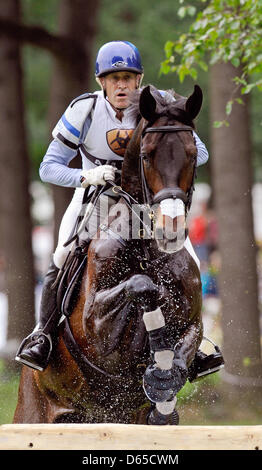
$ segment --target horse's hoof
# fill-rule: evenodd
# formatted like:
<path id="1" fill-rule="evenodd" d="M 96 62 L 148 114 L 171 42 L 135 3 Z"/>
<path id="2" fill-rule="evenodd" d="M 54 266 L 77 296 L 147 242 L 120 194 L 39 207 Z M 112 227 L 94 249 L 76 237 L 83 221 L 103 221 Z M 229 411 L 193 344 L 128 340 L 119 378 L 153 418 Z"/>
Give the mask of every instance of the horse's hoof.
<path id="1" fill-rule="evenodd" d="M 164 415 L 158 412 L 156 408 L 154 408 L 149 414 L 147 418 L 147 424 L 150 425 L 178 425 L 179 423 L 179 415 L 176 409 L 169 415 Z"/>

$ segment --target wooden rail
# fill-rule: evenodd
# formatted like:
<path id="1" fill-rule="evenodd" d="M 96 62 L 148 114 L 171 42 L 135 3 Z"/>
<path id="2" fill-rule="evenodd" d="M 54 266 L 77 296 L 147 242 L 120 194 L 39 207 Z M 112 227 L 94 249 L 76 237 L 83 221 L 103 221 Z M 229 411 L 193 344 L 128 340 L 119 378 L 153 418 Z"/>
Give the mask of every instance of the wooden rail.
<path id="1" fill-rule="evenodd" d="M 232 450 L 249 450 L 262 449 L 262 425 L 251 426 L 155 426 L 113 424 L 14 424 L 0 425 L 0 450 L 113 450 Z"/>

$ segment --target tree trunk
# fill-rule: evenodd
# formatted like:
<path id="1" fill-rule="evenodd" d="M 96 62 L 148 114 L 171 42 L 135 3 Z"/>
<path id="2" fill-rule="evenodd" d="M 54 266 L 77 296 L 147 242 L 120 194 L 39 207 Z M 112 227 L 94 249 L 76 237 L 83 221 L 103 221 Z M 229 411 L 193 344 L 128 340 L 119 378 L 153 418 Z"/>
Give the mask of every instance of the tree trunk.
<path id="1" fill-rule="evenodd" d="M 60 3 L 58 27 L 58 34 L 63 37 L 72 38 L 76 45 L 75 60 L 68 60 L 63 57 L 59 58 L 54 55 L 54 61 L 51 85 L 49 115 L 49 121 L 50 133 L 72 99 L 79 95 L 88 91 L 90 73 L 94 73 L 93 67 L 90 67 L 92 48 L 96 30 L 96 14 L 98 10 L 99 1 L 93 0 L 79 0 L 75 1 L 71 0 L 64 0 Z M 72 189 L 53 186 L 54 203 L 55 207 L 54 224 L 54 245 L 56 246 L 58 232 L 62 217 L 72 197 L 73 191 Z M 70 166 L 76 167 L 80 167 L 82 160 L 78 157 L 71 162 Z"/>
<path id="2" fill-rule="evenodd" d="M 12 355 L 21 340 L 31 329 L 35 321 L 34 316 L 34 274 L 32 244 L 32 225 L 30 211 L 29 178 L 29 161 L 25 134 L 24 111 L 21 60 L 19 44 L 15 39 L 0 37 L 0 60 L 1 64 L 0 75 L 0 102 L 1 112 L 0 135 L 0 169 L 1 173 L 0 196 L 1 246 L 5 260 L 6 272 L 5 282 L 9 305 L 8 328 L 8 345 L 13 344 Z M 0 14 L 2 18 L 13 19 L 19 22 L 20 11 L 18 0 L 11 0 L 0 3 Z"/>
<path id="3" fill-rule="evenodd" d="M 225 359 L 225 370 L 222 376 L 225 381 L 238 386 L 257 387 L 262 386 L 262 376 L 259 319 L 257 267 L 256 263 L 257 249 L 254 237 L 252 205 L 252 158 L 248 98 L 241 96 L 246 105 L 234 103 L 232 113 L 228 117 L 229 127 L 224 126 L 218 129 L 212 127 L 211 134 L 212 149 L 211 156 L 213 189 L 219 228 L 219 248 L 222 264 L 219 283 L 222 306 L 223 352 Z M 212 67 L 210 84 L 211 98 L 211 109 L 210 122 L 225 119 L 225 105 L 231 99 L 235 85 L 232 80 L 239 72 L 230 64 L 218 64 Z"/>

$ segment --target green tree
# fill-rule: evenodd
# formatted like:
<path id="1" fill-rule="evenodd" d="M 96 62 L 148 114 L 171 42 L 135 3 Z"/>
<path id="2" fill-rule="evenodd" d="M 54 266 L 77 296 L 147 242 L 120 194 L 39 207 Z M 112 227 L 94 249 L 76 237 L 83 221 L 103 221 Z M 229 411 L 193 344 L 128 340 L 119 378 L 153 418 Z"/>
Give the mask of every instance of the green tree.
<path id="1" fill-rule="evenodd" d="M 242 103 L 241 97 L 235 95 L 240 87 L 242 95 L 250 93 L 255 88 L 262 90 L 262 45 L 261 41 L 262 25 L 262 4 L 260 0 L 201 0 L 202 10 L 198 12 L 196 18 L 186 34 L 182 34 L 174 41 L 167 41 L 165 47 L 166 59 L 162 64 L 163 73 L 173 72 L 177 73 L 181 81 L 188 75 L 197 80 L 198 73 L 197 69 L 208 70 L 208 66 L 221 62 L 230 63 L 236 68 L 236 73 L 233 79 L 236 87 L 226 105 L 226 115 L 230 114 L 234 101 Z M 179 16 L 192 15 L 196 14 L 196 6 L 181 6 L 178 12 Z M 182 5 L 184 0 L 179 0 Z M 203 4 L 208 5 L 203 9 Z M 222 121 L 216 125 L 221 125 Z"/>

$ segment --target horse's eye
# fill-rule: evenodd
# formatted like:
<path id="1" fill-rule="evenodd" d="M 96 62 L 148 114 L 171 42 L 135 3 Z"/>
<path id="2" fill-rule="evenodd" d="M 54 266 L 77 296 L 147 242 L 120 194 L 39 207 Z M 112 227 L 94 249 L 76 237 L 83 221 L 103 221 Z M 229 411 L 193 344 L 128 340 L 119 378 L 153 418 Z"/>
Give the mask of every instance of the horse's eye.
<path id="1" fill-rule="evenodd" d="M 143 157 L 142 155 L 143 161 L 146 166 L 149 166 L 150 162 L 150 159 L 148 155 L 144 154 Z"/>

